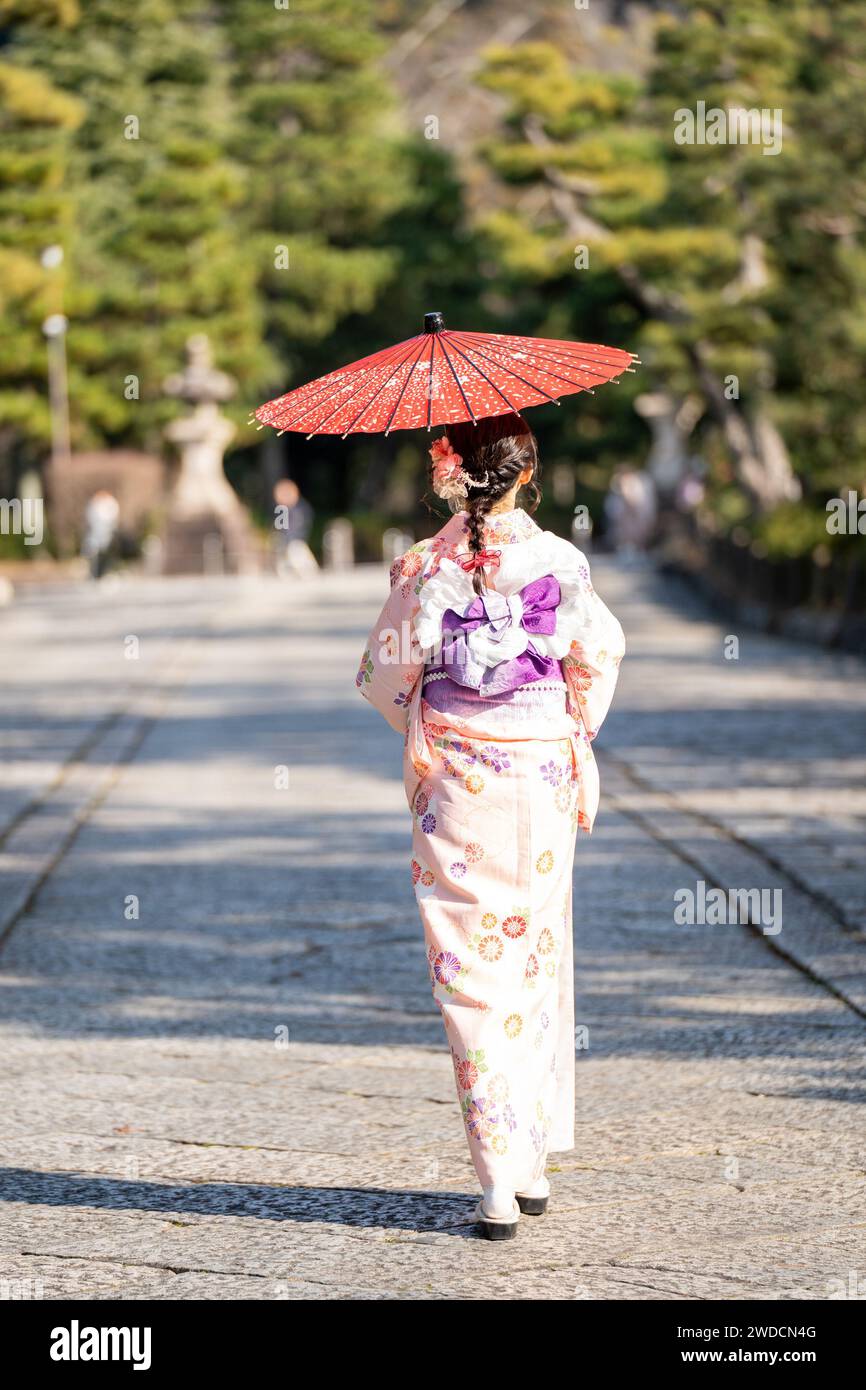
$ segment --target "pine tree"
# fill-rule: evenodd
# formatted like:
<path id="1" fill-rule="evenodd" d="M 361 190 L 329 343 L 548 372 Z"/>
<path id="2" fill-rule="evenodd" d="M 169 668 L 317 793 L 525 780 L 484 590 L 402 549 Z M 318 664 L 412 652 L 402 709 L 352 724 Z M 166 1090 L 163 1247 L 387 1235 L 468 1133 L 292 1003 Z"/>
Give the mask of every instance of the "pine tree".
<path id="1" fill-rule="evenodd" d="M 261 5 L 258 0 L 222 0 L 218 6 L 232 55 L 232 94 L 238 113 L 230 145 L 234 158 L 247 169 L 250 249 L 265 302 L 266 331 L 280 364 L 272 384 L 287 390 L 293 381 L 333 367 L 333 359 L 316 359 L 315 349 L 346 317 L 367 314 L 396 274 L 398 259 L 381 238 L 382 225 L 409 197 L 407 166 L 398 153 L 390 96 L 376 65 L 381 51 L 371 0 L 286 0 L 285 4 Z"/>
<path id="2" fill-rule="evenodd" d="M 270 345 L 280 366 L 272 379 L 273 395 L 420 330 L 422 313 L 431 306 L 473 322 L 478 286 L 476 239 L 466 225 L 461 187 L 449 156 L 406 129 L 380 66 L 384 42 L 376 28 L 377 6 L 369 0 L 291 0 L 290 6 L 262 5 L 256 0 L 222 0 L 221 9 L 233 56 L 233 90 L 239 114 L 232 153 L 249 171 L 250 244 L 256 257 Z M 292 469 L 318 510 L 361 508 L 387 511 L 389 482 L 396 468 L 422 479 L 422 446 L 356 436 L 344 442 L 321 435 L 308 445 L 294 433 L 281 442 Z"/>
<path id="3" fill-rule="evenodd" d="M 554 293 L 563 314 L 583 337 L 594 301 L 612 326 L 622 322 L 623 309 L 636 310 L 643 321 L 640 345 L 650 376 L 680 396 L 697 395 L 705 405 L 704 447 L 731 517 L 796 514 L 792 469 L 808 498 L 839 487 L 851 476 L 863 436 L 862 408 L 854 383 L 862 376 L 864 284 L 862 171 L 864 82 L 862 8 L 854 4 L 698 3 L 688 2 L 677 15 L 658 18 L 653 59 L 643 81 L 571 70 L 555 49 L 540 44 L 490 55 L 484 79 L 510 101 L 502 137 L 487 150 L 489 162 L 512 193 L 487 227 L 511 273 Z M 699 99 L 706 107 L 781 110 L 782 152 L 768 155 L 761 143 L 678 143 L 673 134 L 684 110 L 696 111 Z M 589 271 L 575 277 L 568 262 L 577 240 L 589 247 Z M 801 527 L 806 544 L 814 543 L 815 525 Z"/>

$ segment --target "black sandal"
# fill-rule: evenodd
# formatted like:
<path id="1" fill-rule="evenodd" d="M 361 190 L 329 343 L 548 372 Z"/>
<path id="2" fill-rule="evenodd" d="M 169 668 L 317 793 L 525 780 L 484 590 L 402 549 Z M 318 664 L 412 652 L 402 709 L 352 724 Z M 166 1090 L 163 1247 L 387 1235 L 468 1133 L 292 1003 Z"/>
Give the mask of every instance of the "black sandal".
<path id="1" fill-rule="evenodd" d="M 520 1209 L 510 1217 L 502 1218 L 489 1216 L 484 1212 L 482 1200 L 479 1200 L 474 1213 L 474 1222 L 487 1240 L 506 1240 L 515 1238 L 517 1231 Z"/>
<path id="2" fill-rule="evenodd" d="M 520 1211 L 523 1215 L 537 1216 L 545 1214 L 547 1210 L 549 1200 L 549 1196 L 538 1197 L 532 1196 L 527 1196 L 517 1193 L 516 1198 Z"/>

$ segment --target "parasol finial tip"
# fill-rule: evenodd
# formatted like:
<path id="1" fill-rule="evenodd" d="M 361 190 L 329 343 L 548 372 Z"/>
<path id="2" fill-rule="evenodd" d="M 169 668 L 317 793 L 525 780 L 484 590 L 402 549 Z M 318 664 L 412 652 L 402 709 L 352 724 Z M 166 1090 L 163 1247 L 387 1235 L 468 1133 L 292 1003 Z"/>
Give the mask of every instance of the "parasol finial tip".
<path id="1" fill-rule="evenodd" d="M 429 334 L 438 333 L 443 331 L 445 327 L 444 317 L 440 311 L 429 312 L 424 314 L 423 325 L 423 329 L 424 333 Z"/>

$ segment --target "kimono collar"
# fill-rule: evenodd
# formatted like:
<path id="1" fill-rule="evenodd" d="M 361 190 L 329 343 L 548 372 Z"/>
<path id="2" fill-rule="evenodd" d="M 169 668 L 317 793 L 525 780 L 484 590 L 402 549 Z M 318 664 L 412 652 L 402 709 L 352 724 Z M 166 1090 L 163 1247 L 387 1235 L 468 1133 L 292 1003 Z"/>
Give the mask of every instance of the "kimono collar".
<path id="1" fill-rule="evenodd" d="M 495 514 L 484 518 L 483 543 L 486 547 L 510 544 L 527 540 L 540 533 L 540 529 L 529 515 L 521 507 Z M 446 535 L 449 539 L 462 543 L 468 534 L 467 514 L 462 511 L 454 514 L 442 529 L 439 535 Z"/>

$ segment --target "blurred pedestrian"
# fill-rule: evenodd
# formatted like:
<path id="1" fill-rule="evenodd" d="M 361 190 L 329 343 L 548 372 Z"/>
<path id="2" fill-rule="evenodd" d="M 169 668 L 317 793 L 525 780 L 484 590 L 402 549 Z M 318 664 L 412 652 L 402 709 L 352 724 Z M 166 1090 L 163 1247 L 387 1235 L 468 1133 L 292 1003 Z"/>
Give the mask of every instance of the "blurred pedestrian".
<path id="1" fill-rule="evenodd" d="M 651 477 L 646 471 L 629 468 L 619 468 L 611 480 L 610 490 L 605 500 L 605 514 L 608 525 L 608 531 L 615 549 L 628 557 L 646 549 L 652 537 L 657 517 L 657 502 L 655 486 Z"/>
<path id="2" fill-rule="evenodd" d="M 91 497 L 85 507 L 82 553 L 88 562 L 91 578 L 100 579 L 105 572 L 109 554 L 117 532 L 119 517 L 119 503 L 112 493 L 106 489 L 99 489 Z"/>
<path id="3" fill-rule="evenodd" d="M 284 576 L 305 577 L 318 572 L 318 564 L 308 543 L 313 517 L 312 506 L 301 496 L 298 486 L 293 480 L 285 478 L 278 481 L 274 488 L 275 566 L 277 574 Z"/>

